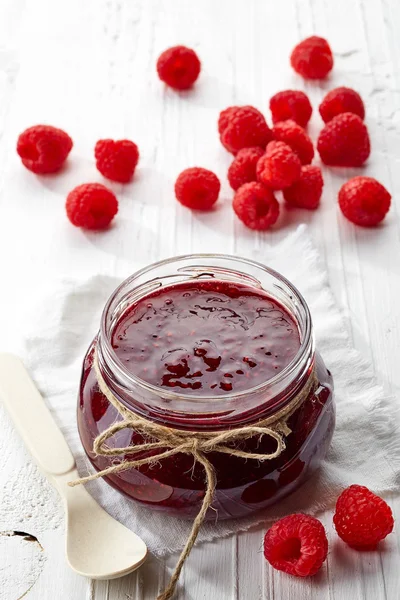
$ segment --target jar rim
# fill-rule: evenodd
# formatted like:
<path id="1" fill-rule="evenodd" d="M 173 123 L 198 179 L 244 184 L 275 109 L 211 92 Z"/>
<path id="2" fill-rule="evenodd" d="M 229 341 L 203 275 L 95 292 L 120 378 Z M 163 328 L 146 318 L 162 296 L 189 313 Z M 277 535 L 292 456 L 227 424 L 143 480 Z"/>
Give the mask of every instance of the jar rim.
<path id="1" fill-rule="evenodd" d="M 273 386 L 278 385 L 295 371 L 298 364 L 312 343 L 312 319 L 308 305 L 303 296 L 291 282 L 277 271 L 255 260 L 233 255 L 218 253 L 196 253 L 175 256 L 155 262 L 138 270 L 122 281 L 120 285 L 116 288 L 107 301 L 101 316 L 100 333 L 102 350 L 106 351 L 107 359 L 112 361 L 113 367 L 118 369 L 127 380 L 153 394 L 161 395 L 165 399 L 183 401 L 195 404 L 199 402 L 236 400 L 253 394 L 262 392 Z M 229 260 L 252 266 L 262 270 L 288 287 L 293 295 L 300 304 L 305 313 L 305 327 L 299 348 L 292 360 L 276 375 L 266 381 L 248 389 L 217 396 L 218 395 L 183 394 L 152 384 L 137 376 L 127 369 L 113 348 L 107 332 L 107 320 L 113 301 L 124 288 L 136 279 L 150 272 L 156 268 L 166 266 L 172 263 L 189 260 Z M 256 282 L 256 278 L 243 271 L 236 271 L 236 273 L 247 277 Z M 228 271 L 234 272 L 233 268 Z"/>

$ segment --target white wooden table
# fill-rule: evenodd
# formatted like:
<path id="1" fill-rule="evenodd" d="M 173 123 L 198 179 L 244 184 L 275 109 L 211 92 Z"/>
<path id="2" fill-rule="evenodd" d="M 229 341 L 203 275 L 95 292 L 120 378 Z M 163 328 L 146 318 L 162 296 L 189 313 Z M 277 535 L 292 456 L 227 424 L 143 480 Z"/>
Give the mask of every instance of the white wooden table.
<path id="1" fill-rule="evenodd" d="M 395 395 L 400 389 L 399 349 L 400 343 L 399 195 L 400 105 L 400 3 L 396 0 L 211 0 L 65 0 L 2 0 L 0 4 L 0 154 L 1 350 L 18 350 L 22 335 L 15 303 L 25 292 L 29 304 L 29 288 L 60 274 L 91 273 L 102 267 L 112 270 L 135 259 L 148 263 L 165 256 L 202 250 L 248 254 L 252 249 L 282 238 L 300 222 L 307 222 L 328 268 L 331 287 L 347 317 L 354 344 L 374 365 L 376 374 Z M 271 94 L 295 86 L 306 91 L 316 107 L 326 89 L 346 84 L 358 90 L 365 100 L 373 151 L 366 172 L 382 181 L 393 194 L 393 207 L 384 226 L 372 231 L 357 229 L 340 216 L 336 203 L 337 190 L 351 171 L 326 171 L 323 204 L 317 213 L 287 212 L 281 221 L 281 227 L 263 236 L 244 229 L 235 219 L 230 207 L 231 193 L 224 177 L 230 158 L 220 147 L 216 131 L 218 110 L 232 104 L 253 104 L 266 111 Z M 73 574 L 64 563 L 61 511 L 57 497 L 40 477 L 3 413 L 0 434 L 0 533 L 0 551 L 0 600 L 55 600 L 154 600 L 177 557 L 162 562 L 151 558 L 137 574 L 112 582 L 93 583 Z M 184 571 L 178 598 L 188 600 L 304 600 L 397 600 L 400 596 L 400 527 L 376 553 L 358 553 L 332 542 L 326 568 L 312 581 L 299 581 L 273 571 L 262 558 L 262 531 L 240 534 L 214 544 L 195 548 Z M 76 184 L 101 178 L 94 169 L 92 154 L 95 141 L 101 137 L 130 137 L 139 144 L 142 159 L 136 180 L 131 186 L 112 185 L 122 204 L 117 225 L 103 235 L 87 235 L 71 227 L 63 214 L 64 195 Z M 26 127 L 43 121 L 65 128 L 76 142 L 69 169 L 59 177 L 36 178 L 21 167 L 14 151 L 17 134 Z M 215 170 L 224 181 L 221 206 L 216 212 L 199 216 L 178 206 L 173 197 L 173 180 L 182 168 L 198 164 Z M 178 95 L 163 88 L 155 74 L 155 60 L 162 50 L 179 42 L 196 48 L 204 65 L 200 81 L 192 93 Z M 335 51 L 335 70 L 328 83 L 305 84 L 289 69 L 288 54 L 296 42 L 313 33 L 326 36 Z M 389 498 L 396 517 L 400 520 L 400 500 Z M 310 130 L 314 136 L 321 122 L 315 113 Z M 321 518 L 329 531 L 333 530 L 330 513 Z M 15 530 L 39 538 L 28 541 Z"/>

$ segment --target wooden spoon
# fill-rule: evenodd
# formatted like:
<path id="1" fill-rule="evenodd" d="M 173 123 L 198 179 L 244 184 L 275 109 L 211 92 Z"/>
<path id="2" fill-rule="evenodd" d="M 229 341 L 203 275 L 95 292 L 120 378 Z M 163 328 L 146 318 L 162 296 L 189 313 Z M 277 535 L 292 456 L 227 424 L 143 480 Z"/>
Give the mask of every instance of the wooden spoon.
<path id="1" fill-rule="evenodd" d="M 143 564 L 147 555 L 147 548 L 144 542 L 133 532 L 114 519 L 103 510 L 90 495 L 83 486 L 69 487 L 67 482 L 79 478 L 74 458 L 64 438 L 20 359 L 10 354 L 0 353 L 0 397 L 12 418 L 17 429 L 38 465 L 48 479 L 58 490 L 64 501 L 66 516 L 66 557 L 71 568 L 80 574 L 95 579 L 112 579 L 128 574 Z"/>

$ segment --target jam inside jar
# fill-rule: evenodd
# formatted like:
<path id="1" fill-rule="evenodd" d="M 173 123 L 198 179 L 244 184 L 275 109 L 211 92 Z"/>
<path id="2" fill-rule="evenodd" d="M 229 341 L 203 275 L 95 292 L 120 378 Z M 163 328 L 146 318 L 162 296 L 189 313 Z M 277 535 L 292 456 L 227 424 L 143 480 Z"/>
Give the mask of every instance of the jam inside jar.
<path id="1" fill-rule="evenodd" d="M 304 401 L 286 421 L 290 431 L 285 437 L 285 450 L 274 460 L 259 461 L 216 452 L 206 453 L 215 470 L 218 480 L 212 510 L 207 518 L 237 518 L 266 507 L 294 490 L 318 468 L 328 449 L 335 425 L 335 412 L 332 377 L 314 347 L 311 316 L 304 300 L 294 286 L 282 276 L 261 264 L 241 258 L 219 255 L 191 255 L 160 262 L 138 272 L 121 284 L 108 301 L 102 316 L 100 330 L 84 359 L 78 406 L 78 427 L 84 448 L 95 469 L 101 470 L 133 456 L 98 456 L 93 453 L 93 439 L 122 417 L 100 390 L 93 364 L 95 350 L 102 377 L 116 398 L 132 412 L 162 425 L 192 431 L 216 431 L 247 426 L 271 416 L 293 400 L 309 382 L 310 377 L 315 377 L 315 382 Z M 117 490 L 149 507 L 182 517 L 193 518 L 200 508 L 206 485 L 204 469 L 190 454 L 176 454 L 161 461 L 108 475 L 106 479 Z M 265 435 L 229 443 L 231 447 L 253 453 L 267 454 L 275 452 L 277 441 Z M 139 433 L 126 428 L 108 439 L 107 446 L 119 448 L 142 443 L 143 439 Z M 135 460 L 147 456 L 149 452 L 134 456 Z"/>

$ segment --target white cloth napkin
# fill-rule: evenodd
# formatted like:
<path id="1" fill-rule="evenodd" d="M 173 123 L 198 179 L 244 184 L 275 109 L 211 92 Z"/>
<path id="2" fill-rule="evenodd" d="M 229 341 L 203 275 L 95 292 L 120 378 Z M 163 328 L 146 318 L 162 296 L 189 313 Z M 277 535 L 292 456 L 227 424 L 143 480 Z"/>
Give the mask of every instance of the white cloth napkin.
<path id="1" fill-rule="evenodd" d="M 245 519 L 205 523 L 199 535 L 198 542 L 226 536 L 235 531 L 245 530 L 261 522 L 266 523 L 289 512 L 300 511 L 314 514 L 332 506 L 342 488 L 353 483 L 363 484 L 380 494 L 398 489 L 400 478 L 400 447 L 398 411 L 395 399 L 386 395 L 374 379 L 372 369 L 351 346 L 344 321 L 336 305 L 328 284 L 326 273 L 305 227 L 301 226 L 285 240 L 256 258 L 282 273 L 294 283 L 304 295 L 310 307 L 313 318 L 318 348 L 334 377 L 337 408 L 337 425 L 330 451 L 320 471 L 308 482 L 288 498 L 277 505 Z M 53 281 L 47 295 L 41 294 L 40 306 L 33 305 L 33 318 L 28 318 L 25 359 L 29 369 L 66 437 L 76 457 L 81 475 L 86 474 L 92 470 L 82 451 L 76 427 L 76 401 L 82 360 L 88 346 L 98 329 L 101 311 L 107 298 L 121 281 L 112 276 L 98 275 L 84 281 L 62 280 L 57 288 Z M 185 544 L 190 528 L 190 522 L 154 512 L 126 499 L 103 481 L 94 481 L 89 487 L 92 494 L 109 513 L 140 535 L 154 554 L 161 556 L 179 550 Z"/>

